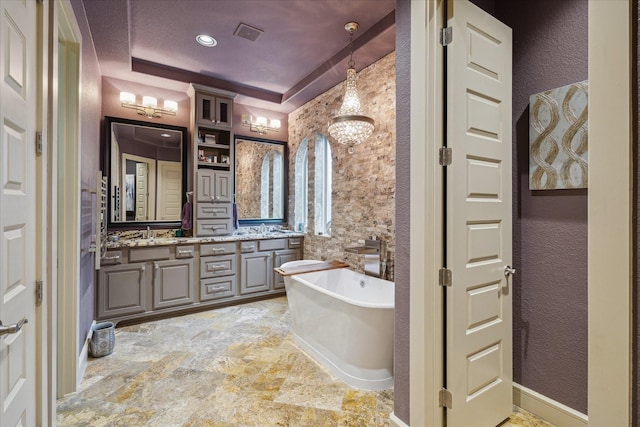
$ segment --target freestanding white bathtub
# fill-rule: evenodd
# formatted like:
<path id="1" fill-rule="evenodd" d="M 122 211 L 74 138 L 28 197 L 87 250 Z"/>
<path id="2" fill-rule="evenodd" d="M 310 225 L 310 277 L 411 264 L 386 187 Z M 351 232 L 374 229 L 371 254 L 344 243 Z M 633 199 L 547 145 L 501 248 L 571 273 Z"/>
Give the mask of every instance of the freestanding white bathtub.
<path id="1" fill-rule="evenodd" d="M 294 341 L 317 361 L 330 370 L 343 381 L 353 387 L 366 390 L 381 390 L 393 387 L 393 336 L 394 314 L 394 283 L 355 272 L 345 268 L 285 276 L 285 284 L 291 316 L 291 329 Z M 323 261 L 303 260 L 283 264 L 281 268 L 317 263 Z"/>

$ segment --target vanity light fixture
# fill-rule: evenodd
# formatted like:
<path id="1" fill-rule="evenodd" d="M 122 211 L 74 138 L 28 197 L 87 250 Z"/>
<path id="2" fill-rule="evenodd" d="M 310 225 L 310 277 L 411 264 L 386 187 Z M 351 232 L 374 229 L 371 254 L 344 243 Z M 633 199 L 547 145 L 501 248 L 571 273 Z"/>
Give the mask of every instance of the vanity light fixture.
<path id="1" fill-rule="evenodd" d="M 345 94 L 343 99 L 343 103 L 337 115 L 330 120 L 328 126 L 328 131 L 331 136 L 340 143 L 349 146 L 351 151 L 354 145 L 361 143 L 369 137 L 373 132 L 375 123 L 373 119 L 365 115 L 362 111 L 361 105 L 357 91 L 356 82 L 357 77 L 355 67 L 355 63 L 352 58 L 353 52 L 353 35 L 360 25 L 356 22 L 350 22 L 345 25 L 345 30 L 349 32 L 350 36 L 350 58 L 348 63 L 349 67 L 347 73 Z"/>
<path id="2" fill-rule="evenodd" d="M 178 106 L 177 101 L 165 100 L 162 108 L 157 108 L 157 99 L 150 96 L 142 96 L 142 104 L 136 104 L 136 97 L 134 94 L 127 92 L 120 92 L 120 99 L 122 107 L 135 109 L 139 114 L 147 117 L 148 118 L 160 118 L 162 114 L 169 115 L 176 115 Z"/>
<path id="3" fill-rule="evenodd" d="M 273 132 L 279 130 L 281 126 L 281 121 L 276 119 L 269 120 L 265 117 L 261 116 L 257 116 L 254 121 L 252 116 L 248 114 L 243 114 L 241 119 L 243 127 L 249 127 L 251 131 L 259 133 L 260 135 L 264 135 L 269 131 Z"/>

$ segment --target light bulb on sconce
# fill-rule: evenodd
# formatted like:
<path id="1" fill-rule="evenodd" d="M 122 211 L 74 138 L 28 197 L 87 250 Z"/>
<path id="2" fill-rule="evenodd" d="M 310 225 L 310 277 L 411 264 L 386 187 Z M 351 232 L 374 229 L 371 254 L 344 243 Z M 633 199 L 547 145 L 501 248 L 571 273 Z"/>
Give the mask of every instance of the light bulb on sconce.
<path id="1" fill-rule="evenodd" d="M 281 121 L 277 119 L 272 119 L 270 120 L 265 117 L 261 116 L 255 117 L 255 122 L 251 115 L 247 114 L 243 114 L 241 117 L 242 126 L 247 127 L 253 132 L 257 132 L 261 135 L 263 135 L 270 131 L 271 132 L 278 131 L 281 127 Z"/>
<path id="2" fill-rule="evenodd" d="M 136 104 L 136 97 L 134 94 L 127 92 L 120 92 L 121 107 L 135 109 L 139 115 L 145 116 L 148 118 L 160 118 L 163 114 L 175 116 L 178 108 L 178 105 L 176 101 L 166 100 L 164 102 L 164 108 L 158 108 L 156 98 L 151 96 L 142 96 L 142 104 Z"/>

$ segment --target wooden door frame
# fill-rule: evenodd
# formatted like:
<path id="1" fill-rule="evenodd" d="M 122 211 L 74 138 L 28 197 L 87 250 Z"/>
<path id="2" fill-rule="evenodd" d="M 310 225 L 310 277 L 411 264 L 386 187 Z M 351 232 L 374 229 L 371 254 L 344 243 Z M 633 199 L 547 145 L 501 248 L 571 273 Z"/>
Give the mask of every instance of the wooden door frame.
<path id="1" fill-rule="evenodd" d="M 52 300 L 49 289 L 51 265 L 51 219 L 48 214 L 51 197 L 51 187 L 48 143 L 52 132 L 49 114 L 51 110 L 52 88 L 51 74 L 49 73 L 52 57 L 50 53 L 51 46 L 50 39 L 51 18 L 56 10 L 49 2 L 37 3 L 37 69 L 36 129 L 42 135 L 43 147 L 42 153 L 36 155 L 36 251 L 35 256 L 36 280 L 43 280 L 43 289 L 42 302 L 36 306 L 36 425 L 51 425 L 56 413 L 55 398 L 50 388 L 55 384 L 55 361 L 49 352 L 51 335 L 56 333 L 53 326 L 54 313 L 50 304 Z"/>
<path id="2" fill-rule="evenodd" d="M 630 425 L 632 420 L 632 370 L 633 292 L 633 167 L 632 97 L 631 70 L 633 28 L 631 24 L 634 2 L 622 1 L 603 2 L 589 1 L 589 126 L 590 140 L 588 218 L 589 247 L 588 254 L 589 332 L 588 399 L 589 425 Z M 429 0 L 425 2 L 411 2 L 411 114 L 411 185 L 410 358 L 410 426 L 427 425 L 442 426 L 442 411 L 438 404 L 437 392 L 441 383 L 442 359 L 442 320 L 437 283 L 437 260 L 442 260 L 441 221 L 441 178 L 435 156 L 442 140 L 441 89 L 443 76 L 438 71 L 443 60 L 438 40 L 438 30 L 443 27 L 441 10 L 444 0 Z M 616 209 L 601 209 L 601 206 L 616 206 Z M 396 417 L 395 424 L 404 425 Z"/>
<path id="3" fill-rule="evenodd" d="M 634 153 L 633 110 L 632 98 L 638 95 L 632 91 L 633 70 L 635 66 L 633 50 L 633 1 L 590 1 L 588 10 L 589 138 L 588 256 L 588 416 L 590 425 L 631 425 L 633 419 L 632 366 L 637 362 L 632 359 L 634 240 L 633 213 L 635 209 L 633 198 L 634 181 L 633 164 Z"/>
<path id="4" fill-rule="evenodd" d="M 70 78 L 66 84 L 75 90 L 58 91 L 54 105 L 56 109 L 52 119 L 58 126 L 62 119 L 67 132 L 63 141 L 58 140 L 59 129 L 50 137 L 57 142 L 50 147 L 52 152 L 52 166 L 57 166 L 59 154 L 64 153 L 65 168 L 64 172 L 58 170 L 52 175 L 57 186 L 63 193 L 54 195 L 53 204 L 65 206 L 65 215 L 58 217 L 54 224 L 58 231 L 57 239 L 52 242 L 52 247 L 61 244 L 61 250 L 57 252 L 59 271 L 62 275 L 56 285 L 58 296 L 56 307 L 58 329 L 57 350 L 58 363 L 57 396 L 60 397 L 76 391 L 82 378 L 86 355 L 78 351 L 79 333 L 80 239 L 80 196 L 81 192 L 80 179 L 81 165 L 80 148 L 80 103 L 81 47 L 82 37 L 71 4 L 68 0 L 59 1 L 57 20 L 57 28 L 52 29 L 54 37 L 54 73 L 58 69 L 61 53 L 58 49 L 58 40 L 65 42 L 73 49 L 74 57 L 67 57 L 66 61 L 73 67 L 77 67 L 77 75 L 72 76 L 67 72 L 64 78 Z M 57 111 L 59 97 L 65 97 L 66 111 Z M 63 76 L 57 76 L 55 86 Z M 56 209 L 51 214 L 55 215 Z"/>
<path id="5" fill-rule="evenodd" d="M 411 232 L 410 255 L 410 426 L 426 425 L 440 427 L 444 424 L 442 409 L 439 405 L 438 392 L 443 383 L 443 290 L 438 284 L 438 271 L 442 266 L 443 255 L 442 212 L 443 208 L 442 167 L 438 166 L 437 152 L 443 141 L 444 93 L 443 50 L 439 42 L 439 32 L 444 23 L 443 10 L 445 0 L 411 1 L 411 14 L 410 109 L 410 183 L 410 228 Z"/>

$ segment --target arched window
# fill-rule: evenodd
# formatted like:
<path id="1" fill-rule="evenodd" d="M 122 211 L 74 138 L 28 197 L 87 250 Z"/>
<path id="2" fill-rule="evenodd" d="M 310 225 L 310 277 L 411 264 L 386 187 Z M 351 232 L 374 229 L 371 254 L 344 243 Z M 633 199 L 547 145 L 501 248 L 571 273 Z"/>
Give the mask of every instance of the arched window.
<path id="1" fill-rule="evenodd" d="M 268 151 L 264 158 L 262 163 L 261 174 L 261 207 L 260 211 L 261 215 L 260 218 L 270 218 L 269 211 L 270 178 L 269 174 L 270 168 L 270 156 Z"/>
<path id="2" fill-rule="evenodd" d="M 272 198 L 273 202 L 272 211 L 272 218 L 284 218 L 283 193 L 283 159 L 282 155 L 279 151 L 273 150 L 273 176 L 272 180 L 273 184 L 273 193 Z"/>
<path id="3" fill-rule="evenodd" d="M 328 139 L 323 135 L 317 133 L 315 144 L 315 235 L 331 236 L 331 203 L 332 181 L 332 156 L 331 149 Z"/>
<path id="4" fill-rule="evenodd" d="M 295 161 L 294 196 L 295 194 L 294 215 L 294 227 L 296 231 L 302 231 L 306 229 L 308 218 L 308 140 L 304 139 L 297 150 Z"/>
<path id="5" fill-rule="evenodd" d="M 283 208 L 283 158 L 281 153 L 275 150 L 269 150 L 266 154 L 263 160 L 261 170 L 261 218 L 282 218 L 284 213 Z"/>

